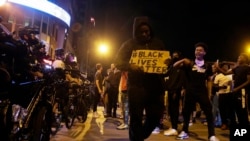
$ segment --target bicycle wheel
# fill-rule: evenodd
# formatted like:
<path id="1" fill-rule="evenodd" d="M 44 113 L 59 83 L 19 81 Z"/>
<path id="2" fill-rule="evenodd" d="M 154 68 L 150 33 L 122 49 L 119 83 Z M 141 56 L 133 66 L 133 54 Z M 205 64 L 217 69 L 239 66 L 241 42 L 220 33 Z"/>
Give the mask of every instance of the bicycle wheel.
<path id="1" fill-rule="evenodd" d="M 50 139 L 51 122 L 51 111 L 45 106 L 44 106 L 40 108 L 38 112 L 34 117 L 33 122 L 33 127 L 31 127 L 33 130 L 33 135 L 31 140 L 34 141 L 49 141 Z"/>
<path id="2" fill-rule="evenodd" d="M 83 99 L 79 99 L 77 105 L 77 118 L 79 122 L 84 123 L 85 122 L 87 118 L 88 112 L 86 105 Z"/>
<path id="3" fill-rule="evenodd" d="M 74 121 L 76 117 L 76 108 L 74 104 L 73 103 L 69 103 L 68 105 L 64 107 L 65 121 L 66 126 L 69 130 L 73 125 Z"/>

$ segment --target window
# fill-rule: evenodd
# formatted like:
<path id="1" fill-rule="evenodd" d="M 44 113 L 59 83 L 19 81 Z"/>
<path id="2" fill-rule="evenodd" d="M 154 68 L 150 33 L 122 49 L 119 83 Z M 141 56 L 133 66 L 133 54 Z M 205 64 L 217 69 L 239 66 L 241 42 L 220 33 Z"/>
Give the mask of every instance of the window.
<path id="1" fill-rule="evenodd" d="M 48 34 L 47 33 L 47 23 L 44 23 L 43 21 L 42 26 L 42 33 Z"/>

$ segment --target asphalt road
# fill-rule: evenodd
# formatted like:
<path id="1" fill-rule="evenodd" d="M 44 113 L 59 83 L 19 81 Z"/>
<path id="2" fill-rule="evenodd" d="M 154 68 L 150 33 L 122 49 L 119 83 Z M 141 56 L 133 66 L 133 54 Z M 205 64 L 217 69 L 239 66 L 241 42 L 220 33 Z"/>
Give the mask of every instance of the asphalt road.
<path id="1" fill-rule="evenodd" d="M 109 118 L 107 119 L 103 117 L 103 107 L 98 107 L 98 112 L 101 116 L 98 118 L 93 118 L 93 114 L 91 111 L 88 115 L 87 121 L 85 123 L 81 123 L 75 122 L 75 124 L 69 131 L 63 124 L 62 127 L 56 135 L 52 136 L 50 141 L 129 141 L 128 132 L 128 130 L 117 130 L 116 128 L 119 123 L 120 123 L 120 119 L 114 118 Z M 195 123 L 189 128 L 190 132 L 190 138 L 184 141 L 207 141 L 207 126 L 202 124 L 198 119 L 196 123 Z M 144 141 L 172 141 L 176 140 L 176 136 L 164 136 L 163 134 L 164 130 L 160 130 L 162 131 L 158 134 L 151 134 L 151 136 L 147 139 Z M 221 141 L 229 141 L 229 130 L 222 130 L 218 128 L 216 128 L 216 135 L 220 140 Z M 166 128 L 170 125 L 168 120 L 165 120 Z M 182 125 L 179 125 L 179 129 L 177 130 L 181 130 Z M 103 128 L 103 132 L 101 132 L 102 127 Z M 119 110 L 118 113 L 119 115 Z"/>

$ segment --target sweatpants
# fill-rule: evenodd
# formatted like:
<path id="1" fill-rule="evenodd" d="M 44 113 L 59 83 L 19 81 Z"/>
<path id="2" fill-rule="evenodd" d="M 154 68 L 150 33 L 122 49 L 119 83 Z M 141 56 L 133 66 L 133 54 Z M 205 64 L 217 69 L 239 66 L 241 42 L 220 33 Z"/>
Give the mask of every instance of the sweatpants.
<path id="1" fill-rule="evenodd" d="M 129 109 L 130 114 L 130 118 L 129 135 L 130 141 L 143 141 L 150 136 L 155 127 L 159 124 L 159 122 L 162 117 L 164 109 L 164 92 L 162 92 L 158 90 L 147 90 L 143 87 L 137 86 L 133 86 L 128 88 Z M 143 111 L 145 110 L 146 116 L 144 120 L 143 118 Z"/>
<path id="2" fill-rule="evenodd" d="M 180 103 L 179 103 L 181 96 L 181 89 L 177 90 L 168 90 L 168 111 L 170 116 L 171 124 L 172 128 L 177 130 L 178 123 L 179 113 L 179 109 Z"/>

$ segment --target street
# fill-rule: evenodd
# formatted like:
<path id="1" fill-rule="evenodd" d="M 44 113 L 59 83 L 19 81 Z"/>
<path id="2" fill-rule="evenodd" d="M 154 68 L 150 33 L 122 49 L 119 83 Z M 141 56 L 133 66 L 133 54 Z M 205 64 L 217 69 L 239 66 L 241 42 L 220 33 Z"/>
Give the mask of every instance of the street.
<path id="1" fill-rule="evenodd" d="M 109 118 L 107 119 L 103 117 L 103 107 L 98 107 L 98 113 L 102 115 L 98 118 L 94 118 L 92 117 L 93 113 L 91 111 L 88 115 L 88 117 L 85 123 L 80 123 L 76 122 L 74 126 L 69 130 L 63 125 L 62 126 L 62 127 L 56 135 L 52 136 L 50 141 L 129 141 L 128 132 L 128 130 L 117 130 L 116 128 L 118 124 L 119 124 L 121 119 L 115 118 Z M 196 123 L 195 123 L 189 128 L 190 132 L 190 138 L 185 141 L 207 141 L 207 126 L 202 124 L 198 119 Z M 163 133 L 165 131 L 161 130 L 160 134 L 151 134 L 151 136 L 147 139 L 144 141 L 171 141 L 176 140 L 176 136 L 164 136 Z M 222 130 L 218 128 L 215 128 L 216 135 L 220 140 L 221 141 L 229 141 L 229 130 Z M 166 123 L 168 127 L 170 125 L 168 121 Z M 179 129 L 177 130 L 181 130 L 181 125 L 179 125 Z M 103 130 L 102 132 L 102 128 L 103 126 Z"/>

